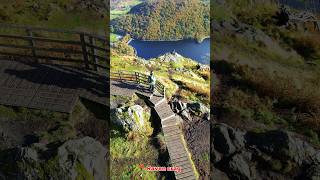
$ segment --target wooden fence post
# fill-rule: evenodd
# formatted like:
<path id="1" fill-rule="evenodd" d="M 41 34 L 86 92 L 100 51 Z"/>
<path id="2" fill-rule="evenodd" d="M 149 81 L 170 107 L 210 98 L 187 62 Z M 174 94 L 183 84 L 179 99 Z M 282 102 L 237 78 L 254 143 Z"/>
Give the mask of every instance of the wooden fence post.
<path id="1" fill-rule="evenodd" d="M 32 30 L 27 28 L 26 31 L 26 32 L 30 38 L 29 43 L 30 47 L 31 45 L 32 55 L 35 63 L 38 63 L 38 59 L 36 54 L 35 45 L 35 41 L 33 39 L 33 34 Z"/>
<path id="2" fill-rule="evenodd" d="M 80 37 L 82 48 L 83 57 L 84 61 L 86 70 L 87 69 L 89 69 L 88 55 L 86 45 L 85 39 L 85 35 L 86 34 L 82 33 L 81 32 Z"/>
<path id="3" fill-rule="evenodd" d="M 96 71 L 98 70 L 97 66 L 98 62 L 96 56 L 96 51 L 94 47 L 92 46 L 95 46 L 96 42 L 94 38 L 91 36 L 90 35 L 89 39 L 91 46 L 92 44 L 91 51 L 92 57 L 92 61 L 94 64 L 94 70 Z"/>
<path id="4" fill-rule="evenodd" d="M 137 84 L 140 84 L 139 77 L 139 73 L 137 72 L 135 72 L 135 75 Z"/>
<path id="5" fill-rule="evenodd" d="M 121 74 L 119 73 L 121 73 L 119 69 L 118 73 L 120 81 L 122 81 Z"/>

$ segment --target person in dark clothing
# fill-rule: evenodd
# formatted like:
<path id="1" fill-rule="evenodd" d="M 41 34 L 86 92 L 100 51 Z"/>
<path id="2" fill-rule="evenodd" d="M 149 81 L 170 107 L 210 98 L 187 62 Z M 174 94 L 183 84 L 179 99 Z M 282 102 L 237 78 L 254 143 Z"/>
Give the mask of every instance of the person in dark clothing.
<path id="1" fill-rule="evenodd" d="M 156 79 L 153 73 L 153 71 L 151 71 L 149 76 L 148 77 L 149 89 L 153 94 L 154 92 L 154 88 L 156 83 Z"/>

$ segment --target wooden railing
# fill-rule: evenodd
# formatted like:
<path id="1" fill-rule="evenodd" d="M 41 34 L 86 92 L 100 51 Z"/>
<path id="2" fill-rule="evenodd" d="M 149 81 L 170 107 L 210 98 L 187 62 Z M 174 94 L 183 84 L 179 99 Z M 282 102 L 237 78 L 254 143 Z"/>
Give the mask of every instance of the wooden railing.
<path id="1" fill-rule="evenodd" d="M 9 25 L 0 24 L 0 55 L 4 56 L 28 58 L 32 60 L 36 63 L 49 63 L 82 66 L 88 69 L 97 71 L 101 68 L 103 70 L 107 69 L 108 59 L 108 47 L 109 43 L 106 37 L 83 32 L 58 30 L 56 29 L 52 29 L 29 27 L 25 26 Z"/>
<path id="2" fill-rule="evenodd" d="M 111 71 L 110 74 L 110 79 L 113 80 L 117 80 L 129 82 L 133 82 L 138 84 L 149 85 L 148 80 L 148 75 L 141 73 L 137 72 L 121 71 Z M 165 96 L 165 87 L 162 83 L 157 80 L 155 86 L 155 90 L 160 93 L 164 98 Z"/>

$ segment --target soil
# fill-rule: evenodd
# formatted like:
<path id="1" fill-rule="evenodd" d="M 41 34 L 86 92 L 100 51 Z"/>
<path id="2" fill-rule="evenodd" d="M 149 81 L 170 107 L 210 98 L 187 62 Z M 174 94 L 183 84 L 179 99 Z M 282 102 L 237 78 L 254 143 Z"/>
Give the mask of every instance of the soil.
<path id="1" fill-rule="evenodd" d="M 202 118 L 193 117 L 193 121 L 184 125 L 184 132 L 190 153 L 192 154 L 192 158 L 196 166 L 198 172 L 200 176 L 200 179 L 209 179 L 210 169 L 210 163 L 209 159 L 210 155 L 210 122 L 206 120 L 200 119 Z"/>
<path id="2" fill-rule="evenodd" d="M 38 141 L 38 138 L 35 132 L 42 131 L 52 128 L 54 124 L 49 122 L 45 123 L 44 124 L 42 120 L 32 120 L 26 121 L 14 120 L 1 117 L 0 118 L 0 151 L 1 149 L 5 149 L 12 148 L 18 146 L 24 146 Z"/>

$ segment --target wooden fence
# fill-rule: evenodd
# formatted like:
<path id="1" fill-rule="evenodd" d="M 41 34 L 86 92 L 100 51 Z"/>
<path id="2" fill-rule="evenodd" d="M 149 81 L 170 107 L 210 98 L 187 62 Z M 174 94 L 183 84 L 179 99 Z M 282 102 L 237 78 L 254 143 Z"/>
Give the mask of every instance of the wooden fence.
<path id="1" fill-rule="evenodd" d="M 148 75 L 142 73 L 136 72 L 120 71 L 112 72 L 111 70 L 110 75 L 110 79 L 113 80 L 117 80 L 131 82 L 139 84 L 148 85 L 149 85 L 148 80 Z M 155 90 L 159 92 L 164 98 L 165 95 L 165 87 L 161 82 L 157 81 L 156 80 Z"/>
<path id="2" fill-rule="evenodd" d="M 75 31 L 68 31 L 53 29 L 40 28 L 12 25 L 6 25 L 0 24 L 0 55 L 4 56 L 28 58 L 32 60 L 36 63 L 48 63 L 68 65 L 73 65 L 85 67 L 87 69 L 98 71 L 100 68 L 104 70 L 108 68 L 108 49 L 109 43 L 106 37 L 88 33 Z"/>

